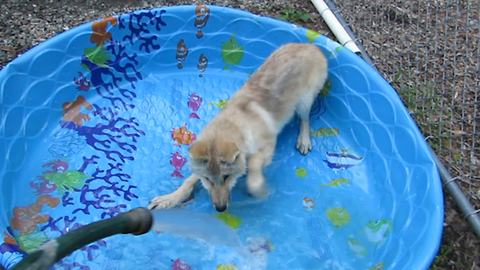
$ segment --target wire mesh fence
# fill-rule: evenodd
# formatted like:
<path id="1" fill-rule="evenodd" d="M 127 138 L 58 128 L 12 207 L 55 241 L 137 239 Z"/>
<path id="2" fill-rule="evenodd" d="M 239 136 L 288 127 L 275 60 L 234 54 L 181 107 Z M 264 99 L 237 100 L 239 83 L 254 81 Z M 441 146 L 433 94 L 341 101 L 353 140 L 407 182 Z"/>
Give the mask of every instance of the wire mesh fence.
<path id="1" fill-rule="evenodd" d="M 480 209 L 480 49 L 480 1 L 474 0 L 426 0 L 412 1 L 384 0 L 336 0 L 339 10 L 362 43 L 378 68 L 397 90 L 429 142 L 436 152 L 460 183 L 464 191 L 476 207 Z"/>

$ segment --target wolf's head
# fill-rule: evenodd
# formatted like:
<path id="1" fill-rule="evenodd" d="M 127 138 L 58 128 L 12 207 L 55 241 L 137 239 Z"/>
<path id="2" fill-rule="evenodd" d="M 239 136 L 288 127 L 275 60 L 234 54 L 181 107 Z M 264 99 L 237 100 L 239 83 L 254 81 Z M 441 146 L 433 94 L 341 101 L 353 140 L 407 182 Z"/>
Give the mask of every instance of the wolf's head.
<path id="1" fill-rule="evenodd" d="M 208 191 L 216 210 L 220 212 L 226 210 L 230 199 L 230 193 L 236 182 L 238 177 L 244 174 L 246 169 L 246 155 L 242 153 L 234 142 L 227 139 L 216 139 L 214 140 L 202 139 L 195 142 L 190 148 L 191 164 L 192 173 L 200 177 L 202 184 Z"/>

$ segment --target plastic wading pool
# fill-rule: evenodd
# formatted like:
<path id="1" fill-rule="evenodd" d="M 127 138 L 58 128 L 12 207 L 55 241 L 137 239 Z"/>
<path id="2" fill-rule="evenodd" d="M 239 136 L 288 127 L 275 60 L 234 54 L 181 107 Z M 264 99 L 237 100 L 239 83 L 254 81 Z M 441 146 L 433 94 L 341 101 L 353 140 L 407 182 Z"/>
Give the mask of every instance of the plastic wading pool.
<path id="1" fill-rule="evenodd" d="M 274 161 L 265 171 L 272 194 L 266 200 L 254 200 L 246 194 L 243 180 L 234 190 L 229 212 L 218 216 L 202 188 L 185 207 L 216 216 L 235 230 L 249 254 L 245 257 L 230 248 L 165 234 L 150 233 L 141 237 L 117 236 L 89 245 L 56 264 L 56 269 L 242 269 L 427 269 L 438 250 L 443 223 L 443 199 L 439 176 L 425 143 L 414 122 L 389 84 L 362 60 L 335 42 L 312 31 L 287 23 L 232 9 L 200 5 L 145 10 L 88 23 L 59 35 L 37 46 L 15 60 L 0 71 L 0 234 L 0 265 L 7 269 L 47 240 L 90 222 L 112 216 L 134 207 L 145 206 L 155 196 L 173 191 L 189 173 L 188 147 L 205 124 L 228 103 L 229 99 L 273 50 L 288 42 L 314 43 L 322 49 L 329 61 L 329 80 L 314 106 L 311 116 L 314 149 L 308 156 L 301 156 L 294 148 L 298 127 L 296 120 L 287 125 L 279 138 Z"/>

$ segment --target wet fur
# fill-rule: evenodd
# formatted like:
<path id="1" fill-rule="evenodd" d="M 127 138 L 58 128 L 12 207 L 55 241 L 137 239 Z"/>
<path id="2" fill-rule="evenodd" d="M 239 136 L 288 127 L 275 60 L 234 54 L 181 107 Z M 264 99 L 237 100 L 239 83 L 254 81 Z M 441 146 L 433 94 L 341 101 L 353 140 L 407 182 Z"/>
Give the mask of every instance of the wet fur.
<path id="1" fill-rule="evenodd" d="M 177 190 L 172 193 L 154 198 L 150 204 L 150 208 L 166 208 L 176 206 L 189 198 L 193 190 L 194 185 L 200 180 L 209 193 L 215 208 L 219 211 L 225 210 L 229 203 L 230 191 L 240 176 L 247 173 L 247 185 L 249 193 L 255 196 L 263 196 L 267 194 L 267 188 L 263 174 L 263 168 L 269 164 L 273 155 L 278 135 L 286 123 L 290 121 L 296 112 L 300 119 L 300 130 L 297 140 L 296 147 L 301 154 L 307 154 L 311 149 L 309 118 L 311 106 L 325 82 L 327 77 L 327 61 L 319 49 L 315 45 L 291 43 L 283 46 L 274 52 L 230 100 L 224 110 L 217 115 L 203 130 L 198 139 L 190 148 L 191 165 L 192 173 Z"/>

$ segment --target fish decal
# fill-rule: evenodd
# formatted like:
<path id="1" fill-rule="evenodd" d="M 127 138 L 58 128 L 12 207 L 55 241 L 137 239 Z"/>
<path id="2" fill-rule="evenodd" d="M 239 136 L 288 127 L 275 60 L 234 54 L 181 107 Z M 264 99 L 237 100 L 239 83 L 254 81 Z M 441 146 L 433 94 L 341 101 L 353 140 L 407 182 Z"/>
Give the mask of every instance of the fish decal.
<path id="1" fill-rule="evenodd" d="M 172 261 L 172 270 L 190 270 L 192 269 L 186 262 L 181 260 L 178 257 L 177 259 Z"/>
<path id="2" fill-rule="evenodd" d="M 183 39 L 179 39 L 181 40 L 177 43 L 176 57 L 177 63 L 177 68 L 179 69 L 183 69 L 184 65 L 185 62 L 188 55 L 188 49 Z"/>
<path id="3" fill-rule="evenodd" d="M 335 227 L 339 228 L 349 223 L 351 218 L 349 213 L 346 208 L 340 207 L 335 207 L 333 208 L 328 208 L 326 214 L 328 219 Z"/>
<path id="4" fill-rule="evenodd" d="M 359 165 L 363 160 L 363 158 L 352 154 L 347 153 L 346 151 L 342 151 L 341 153 L 329 152 L 326 153 L 326 158 L 324 161 L 328 166 L 329 168 L 334 169 L 347 169 L 354 166 Z"/>
<path id="5" fill-rule="evenodd" d="M 171 155 L 170 164 L 174 167 L 174 171 L 171 175 L 171 176 L 183 178 L 184 177 L 181 172 L 181 171 L 183 167 L 187 162 L 187 159 L 180 154 L 179 152 L 176 152 Z"/>
<path id="6" fill-rule="evenodd" d="M 76 77 L 74 77 L 74 82 L 76 85 L 78 90 L 84 91 L 88 91 L 90 88 L 91 84 L 89 80 L 82 74 L 84 73 L 78 72 L 78 78 Z"/>
<path id="7" fill-rule="evenodd" d="M 304 197 L 303 200 L 303 204 L 304 208 L 307 208 L 305 209 L 310 210 L 314 208 L 315 207 L 315 203 L 313 199 L 308 197 Z"/>
<path id="8" fill-rule="evenodd" d="M 240 63 L 243 58 L 244 54 L 244 48 L 235 37 L 233 34 L 227 41 L 222 44 L 222 58 L 224 61 L 226 65 L 225 65 L 224 69 L 229 69 L 232 65 L 236 65 Z"/>
<path id="9" fill-rule="evenodd" d="M 178 128 L 174 128 L 171 134 L 172 139 L 178 144 L 176 145 L 189 145 L 194 141 L 196 140 L 196 136 L 193 132 L 189 131 L 185 123 L 183 126 Z"/>
<path id="10" fill-rule="evenodd" d="M 378 220 L 374 220 L 369 222 L 365 228 L 365 233 L 367 238 L 370 242 L 377 243 L 377 244 L 382 242 L 385 240 L 392 230 L 392 222 L 386 219 L 382 219 Z"/>
<path id="11" fill-rule="evenodd" d="M 210 9 L 204 4 L 200 4 L 196 6 L 195 11 L 195 16 L 194 25 L 197 29 L 196 37 L 200 39 L 204 36 L 204 34 L 202 30 L 206 25 L 208 21 L 210 14 Z"/>
<path id="12" fill-rule="evenodd" d="M 84 108 L 88 110 L 93 110 L 93 106 L 82 96 L 78 96 L 75 100 L 71 102 L 67 102 L 62 105 L 63 107 L 63 121 L 73 123 L 79 127 L 83 125 L 86 121 L 90 120 L 90 116 L 89 115 L 82 112 L 82 108 Z"/>
<path id="13" fill-rule="evenodd" d="M 199 61 L 197 67 L 199 71 L 200 72 L 199 77 L 203 77 L 202 73 L 204 73 L 208 65 L 208 58 L 203 54 L 202 53 L 199 57 Z"/>
<path id="14" fill-rule="evenodd" d="M 368 253 L 368 251 L 366 247 L 362 245 L 359 241 L 352 236 L 349 236 L 348 241 L 348 245 L 351 250 L 355 253 L 357 257 L 365 257 Z"/>
<path id="15" fill-rule="evenodd" d="M 197 112 L 199 109 L 201 105 L 203 100 L 202 97 L 195 93 L 192 93 L 189 97 L 189 99 L 187 103 L 189 109 L 193 110 L 192 111 L 189 116 L 189 118 L 199 119 L 200 118 Z"/>

